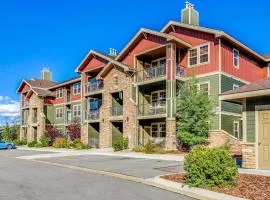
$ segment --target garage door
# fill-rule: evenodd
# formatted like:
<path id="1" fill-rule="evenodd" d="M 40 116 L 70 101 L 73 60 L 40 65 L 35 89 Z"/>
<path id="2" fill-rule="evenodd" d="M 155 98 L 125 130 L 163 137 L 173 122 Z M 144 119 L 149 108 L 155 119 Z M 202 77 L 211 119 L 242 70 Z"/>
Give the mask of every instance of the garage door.
<path id="1" fill-rule="evenodd" d="M 270 111 L 268 110 L 266 111 L 259 111 L 259 135 L 258 139 L 259 149 L 259 168 L 264 169 L 270 169 Z"/>

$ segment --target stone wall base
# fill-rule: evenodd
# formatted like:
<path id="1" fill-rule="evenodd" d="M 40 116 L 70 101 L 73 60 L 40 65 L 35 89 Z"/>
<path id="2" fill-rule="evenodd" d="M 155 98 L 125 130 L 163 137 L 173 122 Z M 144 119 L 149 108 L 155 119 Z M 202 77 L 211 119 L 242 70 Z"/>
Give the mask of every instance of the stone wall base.
<path id="1" fill-rule="evenodd" d="M 167 119 L 166 122 L 166 149 L 169 150 L 175 150 L 177 149 L 176 132 L 176 123 L 175 119 Z"/>
<path id="2" fill-rule="evenodd" d="M 256 149 L 255 144 L 242 144 L 242 154 L 243 162 L 242 164 L 243 168 L 247 168 L 254 169 L 256 168 Z"/>

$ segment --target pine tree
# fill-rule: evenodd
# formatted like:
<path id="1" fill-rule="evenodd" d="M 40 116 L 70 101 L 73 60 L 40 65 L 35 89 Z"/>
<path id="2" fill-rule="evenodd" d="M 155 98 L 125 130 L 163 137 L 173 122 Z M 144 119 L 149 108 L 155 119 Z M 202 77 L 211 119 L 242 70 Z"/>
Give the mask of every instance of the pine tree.
<path id="1" fill-rule="evenodd" d="M 176 123 L 177 129 L 177 137 L 180 141 L 180 142 L 184 147 L 189 148 L 195 145 L 202 144 L 208 136 L 209 127 L 209 123 L 213 110 L 214 105 L 214 101 L 204 92 L 198 89 L 198 83 L 196 79 L 192 77 L 185 82 L 180 88 L 179 95 L 177 99 L 177 109 L 176 113 L 177 125 Z"/>

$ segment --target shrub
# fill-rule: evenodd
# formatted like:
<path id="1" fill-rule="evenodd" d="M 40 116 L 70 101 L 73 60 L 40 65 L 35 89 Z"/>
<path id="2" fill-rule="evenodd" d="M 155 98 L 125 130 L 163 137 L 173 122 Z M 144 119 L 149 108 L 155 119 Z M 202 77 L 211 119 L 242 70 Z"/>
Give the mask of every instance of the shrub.
<path id="1" fill-rule="evenodd" d="M 149 154 L 155 153 L 157 148 L 156 144 L 155 144 L 151 141 L 149 140 L 145 146 L 144 147 L 144 153 Z"/>
<path id="2" fill-rule="evenodd" d="M 52 146 L 56 148 L 67 148 L 67 139 L 63 137 L 59 137 L 55 138 L 55 140 Z"/>
<path id="3" fill-rule="evenodd" d="M 13 141 L 16 146 L 20 146 L 27 145 L 27 140 L 15 140 Z"/>
<path id="4" fill-rule="evenodd" d="M 55 139 L 59 137 L 63 137 L 63 132 L 62 134 L 61 130 L 57 129 L 58 128 L 54 125 L 49 125 L 47 126 L 46 127 L 45 136 L 49 138 L 50 142 L 50 146 L 51 145 L 54 143 Z"/>
<path id="5" fill-rule="evenodd" d="M 30 147 L 35 147 L 35 146 L 37 143 L 37 141 L 32 141 L 27 144 L 29 148 Z"/>
<path id="6" fill-rule="evenodd" d="M 128 148 L 128 139 L 126 138 L 121 137 L 117 139 L 116 142 L 114 142 L 112 146 L 115 152 L 116 151 L 121 151 Z"/>
<path id="7" fill-rule="evenodd" d="M 45 136 L 42 136 L 40 139 L 40 143 L 42 147 L 46 147 L 50 146 L 50 138 Z"/>
<path id="8" fill-rule="evenodd" d="M 224 187 L 228 186 L 235 185 L 237 180 L 237 174 L 238 170 L 235 162 L 229 153 L 228 149 L 224 147 L 220 147 L 211 149 L 209 148 L 200 146 L 193 149 L 190 153 L 185 159 L 184 164 L 184 168 L 187 172 L 187 183 L 192 186 L 197 187 L 206 188 L 210 188 L 215 186 L 220 187 Z"/>
<path id="9" fill-rule="evenodd" d="M 43 146 L 43 144 L 39 142 L 35 144 L 34 147 L 38 148 L 42 148 Z"/>
<path id="10" fill-rule="evenodd" d="M 144 152 L 144 147 L 142 146 L 137 146 L 132 150 L 135 152 Z"/>
<path id="11" fill-rule="evenodd" d="M 67 128 L 69 131 L 70 140 L 72 141 L 77 140 L 81 138 L 81 125 L 78 119 L 76 119 L 70 123 Z"/>

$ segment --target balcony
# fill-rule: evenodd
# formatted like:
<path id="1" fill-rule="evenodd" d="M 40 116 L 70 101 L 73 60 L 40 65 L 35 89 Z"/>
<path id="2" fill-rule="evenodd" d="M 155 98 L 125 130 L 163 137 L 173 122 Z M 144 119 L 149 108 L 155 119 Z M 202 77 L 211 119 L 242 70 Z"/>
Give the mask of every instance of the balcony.
<path id="1" fill-rule="evenodd" d="M 22 108 L 26 108 L 29 107 L 29 100 L 22 100 L 21 102 L 21 106 Z"/>
<path id="2" fill-rule="evenodd" d="M 176 77 L 185 78 L 187 77 L 187 68 L 186 68 L 182 66 L 176 66 Z"/>
<path id="3" fill-rule="evenodd" d="M 97 81 L 94 83 L 87 83 L 85 86 L 85 95 L 86 95 L 97 92 L 103 89 L 103 81 Z"/>
<path id="4" fill-rule="evenodd" d="M 165 101 L 161 101 L 159 102 L 153 102 L 149 104 L 140 104 L 138 107 L 138 115 L 143 117 L 152 116 L 156 116 L 165 115 L 166 113 L 166 103 Z"/>
<path id="5" fill-rule="evenodd" d="M 150 67 L 145 69 L 141 71 L 138 71 L 137 74 L 137 82 L 142 82 L 156 79 L 161 78 L 166 76 L 166 66 L 164 65 L 159 65 L 161 66 L 154 67 Z"/>
<path id="6" fill-rule="evenodd" d="M 92 121 L 99 120 L 100 116 L 100 114 L 99 110 L 87 110 L 89 111 L 85 111 L 85 120 L 88 121 Z"/>
<path id="7" fill-rule="evenodd" d="M 122 116 L 123 114 L 123 106 L 122 105 L 120 106 L 116 106 L 111 108 L 111 116 L 114 117 Z"/>

